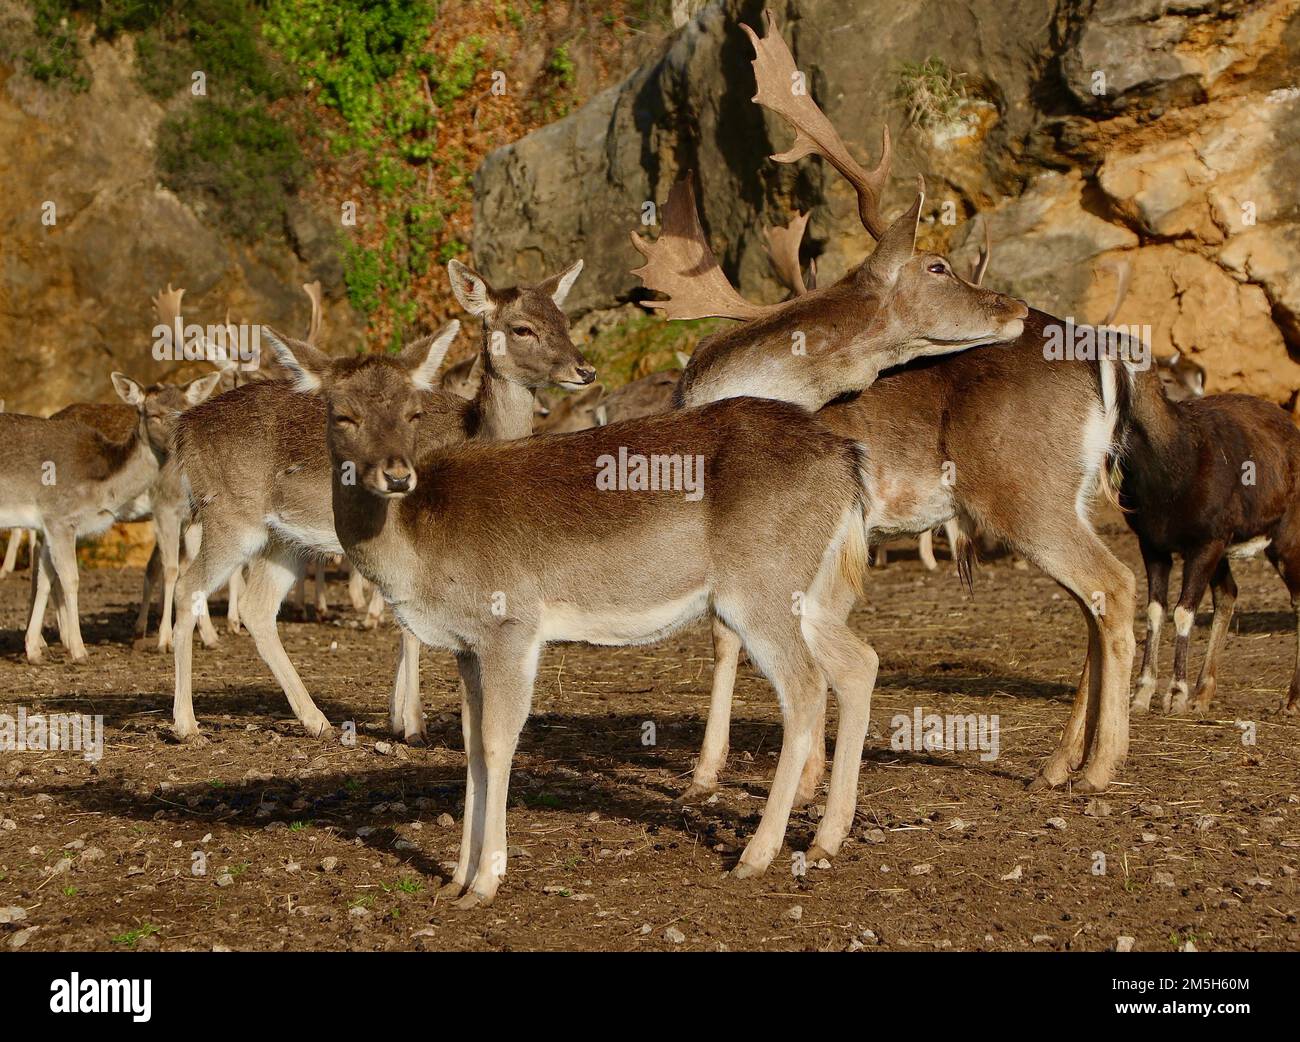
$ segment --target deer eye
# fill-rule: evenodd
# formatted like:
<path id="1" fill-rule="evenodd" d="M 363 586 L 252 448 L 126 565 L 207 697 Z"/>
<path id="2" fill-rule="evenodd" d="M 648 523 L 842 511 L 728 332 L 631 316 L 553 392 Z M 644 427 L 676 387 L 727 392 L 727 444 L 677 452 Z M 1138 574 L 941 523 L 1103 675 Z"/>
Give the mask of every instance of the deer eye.
<path id="1" fill-rule="evenodd" d="M 936 274 L 946 274 L 948 270 L 946 265 L 942 262 L 933 262 L 927 266 L 927 271 Z"/>
<path id="2" fill-rule="evenodd" d="M 511 331 L 516 337 L 532 337 L 536 335 L 532 328 L 523 326 L 514 326 Z"/>
<path id="3" fill-rule="evenodd" d="M 424 415 L 422 411 L 417 410 L 408 415 L 407 420 L 408 423 L 415 423 L 422 419 Z"/>
<path id="4" fill-rule="evenodd" d="M 335 426 L 339 428 L 346 429 L 356 428 L 359 424 L 357 419 L 351 416 L 344 414 L 336 414 L 333 419 Z"/>

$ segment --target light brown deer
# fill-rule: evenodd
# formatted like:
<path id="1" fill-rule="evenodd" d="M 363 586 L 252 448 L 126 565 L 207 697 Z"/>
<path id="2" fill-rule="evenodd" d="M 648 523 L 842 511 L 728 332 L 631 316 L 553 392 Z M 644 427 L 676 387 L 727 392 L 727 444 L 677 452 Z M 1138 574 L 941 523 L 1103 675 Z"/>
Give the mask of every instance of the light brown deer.
<path id="1" fill-rule="evenodd" d="M 243 619 L 263 657 L 282 686 L 299 721 L 312 736 L 328 734 L 331 726 L 315 705 L 279 641 L 275 623 L 276 610 L 296 577 L 304 553 L 341 552 L 331 509 L 322 401 L 281 382 L 266 382 L 239 388 L 186 415 L 181 423 L 177 461 L 190 485 L 197 519 L 204 525 L 204 539 L 194 566 L 181 578 L 177 624 L 188 636 L 175 644 L 176 683 L 173 725 L 183 739 L 199 735 L 192 707 L 191 655 L 195 608 L 201 611 L 205 596 L 247 561 L 250 573 L 242 603 Z M 464 307 L 482 319 L 483 380 L 475 401 L 462 403 L 462 435 L 466 438 L 518 438 L 531 433 L 534 387 L 549 382 L 572 386 L 590 383 L 596 374 L 570 340 L 567 323 L 560 309 L 581 269 L 581 262 L 535 286 L 499 290 L 455 260 L 448 267 L 453 289 Z M 423 741 L 424 727 L 418 697 L 418 640 L 403 632 L 392 702 L 392 727 L 414 744 Z M 230 430 L 245 432 L 251 451 L 228 452 Z M 456 329 L 449 326 L 440 335 L 448 344 Z"/>
<path id="2" fill-rule="evenodd" d="M 1059 582 L 1080 605 L 1088 630 L 1088 656 L 1063 736 L 1032 784 L 1058 786 L 1079 769 L 1078 790 L 1102 791 L 1126 756 L 1128 741 L 1128 682 L 1133 656 L 1134 578 L 1097 537 L 1087 516 L 1092 497 L 1105 485 L 1112 454 L 1132 419 L 1116 360 L 1057 361 L 1049 346 L 1062 324 L 1044 313 L 1030 312 L 1012 345 L 914 362 L 851 397 L 820 409 L 819 420 L 865 448 L 866 523 L 872 539 L 922 533 L 957 517 L 967 535 L 976 528 L 1004 541 Z M 927 300 L 922 274 L 934 276 L 950 323 L 961 323 L 984 292 L 959 279 L 945 260 L 926 258 L 921 271 L 900 263 L 900 222 L 886 229 L 875 208 L 877 193 L 810 97 L 780 98 L 780 84 L 789 84 L 794 61 L 770 22 L 766 38 L 754 37 L 759 101 L 786 117 L 797 131 L 796 147 L 777 159 L 820 153 L 856 184 L 863 223 L 881 238 L 873 255 L 837 286 L 879 266 L 875 256 L 883 250 L 892 258 L 886 270 L 910 271 L 916 301 Z M 771 364 L 777 349 L 765 321 L 748 323 L 701 346 L 683 378 L 687 402 L 742 386 L 754 394 L 805 401 L 816 380 L 789 378 L 790 364 Z M 694 242 L 677 246 L 677 255 L 693 258 L 695 276 L 683 268 L 651 286 L 685 294 L 692 316 L 734 313 L 736 294 L 718 270 L 693 214 L 678 212 L 678 224 L 663 235 Z M 726 756 L 730 705 L 741 641 L 722 621 L 714 620 L 715 676 L 703 748 L 687 798 L 711 792 Z M 800 799 L 810 798 L 824 769 L 824 748 L 820 742 L 801 779 Z M 851 329 L 873 328 L 870 312 L 858 304 Z M 785 307 L 813 310 L 820 295 L 810 292 Z M 853 602 L 848 594 L 835 610 L 846 616 Z M 682 313 L 668 301 L 666 314 Z M 709 372 L 736 374 L 720 380 Z"/>
<path id="3" fill-rule="evenodd" d="M 134 423 L 116 439 L 71 414 L 47 419 L 9 414 L 0 415 L 0 442 L 8 447 L 0 466 L 0 527 L 31 527 L 41 534 L 41 547 L 35 570 L 33 599 L 26 638 L 28 661 L 40 662 L 45 646 L 41 631 L 47 602 L 53 597 L 58 615 L 60 632 L 73 662 L 87 658 L 78 619 L 78 576 L 75 551 L 76 539 L 101 532 L 116 521 L 141 516 L 170 448 L 176 417 L 186 408 L 204 399 L 211 391 L 220 375 L 214 373 L 182 385 L 141 385 L 120 373 L 113 373 L 113 386 L 134 414 Z"/>
<path id="4" fill-rule="evenodd" d="M 495 444 L 464 444 L 459 404 L 449 394 L 430 391 L 442 345 L 417 343 L 397 358 L 330 359 L 306 345 L 285 342 L 280 358 L 324 397 L 336 530 L 350 558 L 381 588 L 397 615 L 423 641 L 455 652 L 463 684 L 462 721 L 468 760 L 464 825 L 457 869 L 444 890 L 463 909 L 491 903 L 507 867 L 506 812 L 511 760 L 529 711 L 538 659 L 544 645 L 560 640 L 619 645 L 656 640 L 703 614 L 726 619 L 777 690 L 785 725 L 781 754 L 763 818 L 732 874 L 741 878 L 763 873 L 781 848 L 795 791 L 828 678 L 840 703 L 839 732 L 828 801 L 809 858 L 836 855 L 852 823 L 877 658 L 826 605 L 851 592 L 865 562 L 858 450 L 795 405 L 744 398 L 581 432 Z M 678 461 L 677 478 L 653 491 L 613 480 L 608 467 L 619 456 Z M 707 487 L 686 492 L 688 467 L 707 477 Z"/>

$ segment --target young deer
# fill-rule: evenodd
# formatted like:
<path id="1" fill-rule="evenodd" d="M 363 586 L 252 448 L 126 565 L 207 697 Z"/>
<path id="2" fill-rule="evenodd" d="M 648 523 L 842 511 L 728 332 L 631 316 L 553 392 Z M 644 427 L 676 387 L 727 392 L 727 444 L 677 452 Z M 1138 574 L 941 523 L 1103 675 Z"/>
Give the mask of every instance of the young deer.
<path id="1" fill-rule="evenodd" d="M 1088 506 L 1105 481 L 1111 455 L 1130 418 L 1115 360 L 1055 361 L 1047 349 L 1050 332 L 1063 324 L 1040 312 L 1029 312 L 1015 341 L 1007 346 L 915 362 L 818 411 L 820 421 L 865 449 L 866 526 L 872 539 L 921 534 L 956 517 L 967 534 L 975 528 L 1001 539 L 1060 583 L 1078 603 L 1088 627 L 1088 655 L 1063 736 L 1032 785 L 1060 785 L 1078 768 L 1082 791 L 1102 791 L 1126 756 L 1128 740 L 1128 685 L 1133 653 L 1134 577 L 1103 544 L 1088 521 Z M 750 393 L 804 399 L 808 380 L 787 381 L 788 366 L 760 366 L 770 339 L 761 325 L 752 332 L 757 349 L 745 340 L 752 323 L 716 339 L 693 357 L 682 383 L 699 392 L 728 393 L 728 382 L 693 379 L 696 365 L 748 377 Z M 714 620 L 715 674 L 705 741 L 688 797 L 713 791 L 726 756 L 730 703 L 741 643 L 725 624 Z M 877 195 L 855 170 L 846 148 L 811 99 L 805 96 L 790 114 L 786 102 L 768 104 L 793 122 L 799 135 L 795 149 L 777 159 L 797 158 L 816 151 L 856 182 L 864 224 Z M 687 293 L 693 315 L 720 314 L 734 302 L 735 291 L 724 281 L 692 214 L 664 235 L 692 239 L 697 275 L 680 275 L 676 287 Z M 960 280 L 945 262 L 927 259 L 920 271 L 904 262 L 914 292 L 924 298 L 926 274 L 950 304 L 945 323 L 960 323 L 983 298 L 1006 318 L 1013 314 L 997 297 Z M 762 42 L 754 37 L 760 102 L 768 105 L 764 81 L 789 83 L 793 60 L 774 29 Z M 824 769 L 824 743 L 819 741 L 800 782 L 800 798 L 809 799 Z M 879 242 L 894 270 L 902 253 L 898 221 Z M 784 307 L 810 307 L 819 297 L 811 292 Z M 873 253 L 858 272 L 879 266 Z M 846 616 L 853 602 L 848 597 L 837 606 Z"/>
<path id="2" fill-rule="evenodd" d="M 415 344 L 398 358 L 329 359 L 304 344 L 284 343 L 281 360 L 300 369 L 300 387 L 318 389 L 325 401 L 337 533 L 350 558 L 380 587 L 399 618 L 423 641 L 455 652 L 463 684 L 462 722 L 468 759 L 465 812 L 459 861 L 447 891 L 463 909 L 492 902 L 505 869 L 507 792 L 512 755 L 529 712 L 538 657 L 545 644 L 562 640 L 618 645 L 656 640 L 705 613 L 727 620 L 778 692 L 785 726 L 781 754 L 763 818 L 733 874 L 743 878 L 764 872 L 782 844 L 795 789 L 828 677 L 840 704 L 839 730 L 827 809 L 808 857 L 834 856 L 851 826 L 877 659 L 826 605 L 851 594 L 863 568 L 861 462 L 854 444 L 831 434 L 804 410 L 781 402 L 740 399 L 582 432 L 496 444 L 462 444 L 460 408 L 445 392 L 431 392 L 440 344 Z M 621 454 L 679 461 L 678 477 L 693 464 L 708 483 L 698 494 L 680 491 L 617 491 L 599 476 Z"/>
<path id="3" fill-rule="evenodd" d="M 76 539 L 103 531 L 116 521 L 140 514 L 167 455 L 176 418 L 184 408 L 203 400 L 215 384 L 218 374 L 211 374 L 183 386 L 159 385 L 144 387 L 120 373 L 111 374 L 115 390 L 133 410 L 136 422 L 117 440 L 72 415 L 46 419 L 0 413 L 0 441 L 9 448 L 0 465 L 0 527 L 31 527 L 41 534 L 41 548 L 34 575 L 34 593 L 26 639 L 28 661 L 40 662 L 45 644 L 41 631 L 47 601 L 53 596 L 63 638 L 73 661 L 84 661 L 86 653 L 79 626 Z"/>
<path id="4" fill-rule="evenodd" d="M 201 610 L 204 598 L 245 562 L 250 567 L 242 603 L 243 620 L 305 729 L 316 737 L 327 733 L 331 726 L 315 705 L 279 641 L 275 620 L 279 604 L 297 577 L 303 553 L 341 553 L 331 510 L 329 460 L 323 434 L 323 404 L 318 397 L 301 394 L 282 381 L 241 386 L 182 417 L 175 464 L 183 470 L 204 536 L 197 558 L 178 586 L 178 637 L 175 645 L 176 681 L 174 715 L 175 733 L 186 739 L 199 735 L 192 707 L 191 655 L 195 607 Z M 530 433 L 533 413 L 532 388 L 548 382 L 574 386 L 590 383 L 596 374 L 571 341 L 561 307 L 581 269 L 581 262 L 535 286 L 497 290 L 465 266 L 453 261 L 448 266 L 454 291 L 465 308 L 483 319 L 483 380 L 474 402 L 460 400 L 463 438 L 519 438 Z M 418 640 L 403 632 L 392 704 L 392 726 L 413 743 L 422 742 L 424 730 L 418 699 Z M 229 431 L 240 430 L 249 440 L 250 452 L 230 453 Z M 455 328 L 449 327 L 439 335 L 449 343 Z"/>

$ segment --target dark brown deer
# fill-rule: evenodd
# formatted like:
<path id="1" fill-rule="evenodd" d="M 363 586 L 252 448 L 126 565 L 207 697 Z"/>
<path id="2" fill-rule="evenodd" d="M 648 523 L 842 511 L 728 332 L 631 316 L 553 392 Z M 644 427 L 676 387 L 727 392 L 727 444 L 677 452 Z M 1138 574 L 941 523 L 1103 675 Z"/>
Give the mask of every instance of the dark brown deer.
<path id="1" fill-rule="evenodd" d="M 1183 558 L 1182 588 L 1173 615 L 1176 635 L 1172 679 L 1160 703 L 1166 712 L 1206 711 L 1216 691 L 1218 661 L 1225 643 L 1238 591 L 1229 562 L 1263 551 L 1288 588 L 1300 638 L 1300 435 L 1283 408 L 1243 394 L 1221 394 L 1170 402 L 1155 372 L 1129 371 L 1128 385 L 1133 421 L 1127 428 L 1120 499 L 1128 523 L 1137 536 L 1148 576 L 1147 644 L 1131 709 L 1146 713 L 1157 685 L 1160 633 L 1167 609 L 1170 572 L 1174 555 Z M 1195 614 L 1208 584 L 1211 589 L 1214 611 L 1206 655 L 1195 691 L 1189 699 L 1187 655 Z M 1300 710 L 1300 645 L 1295 670 L 1280 707 L 1288 715 Z"/>
<path id="2" fill-rule="evenodd" d="M 280 358 L 325 396 L 336 530 L 348 555 L 381 589 L 399 617 L 423 642 L 455 652 L 464 688 L 462 718 L 468 762 L 464 824 L 457 870 L 446 889 L 462 909 L 487 904 L 495 898 L 507 861 L 506 816 L 511 760 L 529 712 L 539 652 L 555 640 L 620 645 L 656 640 L 706 612 L 725 619 L 778 691 L 785 727 L 780 759 L 760 824 L 732 874 L 741 878 L 765 872 L 782 844 L 798 779 L 829 678 L 839 703 L 839 730 L 826 810 L 808 857 L 833 857 L 850 829 L 877 659 L 836 614 L 821 609 L 858 581 L 865 561 L 858 450 L 796 405 L 745 398 L 580 432 L 492 444 L 463 443 L 461 405 L 444 392 L 431 390 L 440 345 L 415 344 L 399 358 L 330 359 L 306 345 L 286 342 Z M 679 482 L 641 488 L 635 481 L 608 481 L 613 459 L 677 460 Z M 687 468 L 707 480 L 707 488 L 682 480 Z M 791 595 L 804 591 L 802 613 L 791 612 Z"/>

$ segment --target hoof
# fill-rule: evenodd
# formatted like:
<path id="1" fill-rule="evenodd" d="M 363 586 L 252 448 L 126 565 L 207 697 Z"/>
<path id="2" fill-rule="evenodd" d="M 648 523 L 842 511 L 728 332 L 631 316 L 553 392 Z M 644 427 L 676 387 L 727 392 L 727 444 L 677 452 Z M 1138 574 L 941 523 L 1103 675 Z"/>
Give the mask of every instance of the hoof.
<path id="1" fill-rule="evenodd" d="M 243 633 L 243 628 L 241 623 L 236 620 L 227 620 L 226 628 L 228 633 L 232 635 L 239 635 Z"/>
<path id="2" fill-rule="evenodd" d="M 813 865 L 824 859 L 829 861 L 834 859 L 835 854 L 827 850 L 815 842 L 805 853 L 805 860 L 808 865 Z"/>
<path id="3" fill-rule="evenodd" d="M 1074 783 L 1072 787 L 1073 791 L 1077 794 L 1090 795 L 1102 793 L 1109 787 L 1109 781 L 1105 780 L 1097 781 L 1084 776 Z"/>
<path id="4" fill-rule="evenodd" d="M 187 730 L 183 731 L 179 729 L 173 728 L 173 734 L 176 740 L 181 744 L 197 748 L 203 747 L 209 744 L 208 740 L 200 731 L 196 729 L 192 731 Z"/>
<path id="5" fill-rule="evenodd" d="M 730 875 L 735 879 L 741 880 L 760 877 L 766 870 L 765 868 L 757 867 L 743 861 L 740 861 L 731 871 Z"/>
<path id="6" fill-rule="evenodd" d="M 334 730 L 327 720 L 323 719 L 317 723 L 309 724 L 303 724 L 309 736 L 318 739 L 332 739 Z"/>
<path id="7" fill-rule="evenodd" d="M 80 653 L 70 653 L 69 660 L 72 664 L 82 664 L 88 661 L 88 653 L 83 649 Z"/>
<path id="8" fill-rule="evenodd" d="M 423 748 L 429 745 L 425 731 L 421 730 L 405 735 L 404 740 L 408 746 L 416 748 Z"/>
<path id="9" fill-rule="evenodd" d="M 464 893 L 465 889 L 464 885 L 453 880 L 438 888 L 436 892 L 436 899 L 442 901 L 453 901 L 458 898 Z"/>
<path id="10" fill-rule="evenodd" d="M 717 791 L 716 786 L 709 786 L 693 783 L 673 801 L 679 805 L 694 805 L 704 802 Z"/>
<path id="11" fill-rule="evenodd" d="M 494 897 L 482 895 L 475 891 L 471 890 L 452 903 L 459 910 L 466 911 L 481 907 L 486 907 L 492 903 Z"/>
<path id="12" fill-rule="evenodd" d="M 1150 706 L 1148 701 L 1135 700 L 1130 702 L 1129 710 L 1131 715 L 1147 715 L 1150 711 Z"/>
<path id="13" fill-rule="evenodd" d="M 28 649 L 26 653 L 26 657 L 29 664 L 37 665 L 42 663 L 44 658 L 44 646 L 34 649 Z"/>

